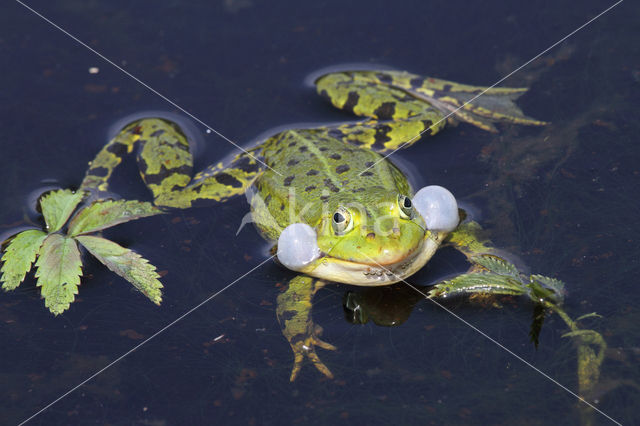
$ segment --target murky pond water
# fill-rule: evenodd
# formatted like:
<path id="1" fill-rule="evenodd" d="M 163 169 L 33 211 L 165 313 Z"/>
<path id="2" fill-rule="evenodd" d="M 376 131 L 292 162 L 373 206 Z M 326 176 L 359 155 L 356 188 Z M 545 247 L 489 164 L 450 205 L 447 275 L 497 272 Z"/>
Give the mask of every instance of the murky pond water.
<path id="1" fill-rule="evenodd" d="M 295 383 L 288 382 L 293 357 L 276 318 L 276 299 L 283 283 L 295 276 L 270 261 L 31 420 L 31 424 L 420 424 L 611 424 L 604 415 L 584 412 L 577 398 L 441 308 L 399 286 L 370 294 L 352 286 L 328 285 L 316 295 L 312 316 L 338 351 L 319 351 L 337 378 L 328 381 L 307 363 Z M 601 332 L 608 345 L 599 383 L 589 401 L 621 424 L 640 424 L 637 406 L 640 401 L 640 237 L 638 224 L 640 185 L 639 113 L 640 71 L 639 8 L 627 0 L 506 80 L 504 86 L 531 86 L 518 103 L 528 115 L 551 122 L 545 129 L 504 126 L 494 135 L 461 123 L 396 154 L 398 163 L 407 166 L 418 184 L 437 183 L 451 189 L 489 232 L 496 245 L 513 254 L 529 270 L 563 279 L 567 284 L 566 311 L 573 318 L 595 311 L 603 317 L 584 319 L 583 325 Z M 305 80 L 319 69 L 352 63 L 399 69 L 477 85 L 491 85 L 608 7 L 614 2 L 404 2 L 398 5 L 383 1 L 265 2 L 254 0 L 138 2 L 26 1 L 44 16 L 237 143 L 246 146 L 266 130 L 290 124 L 352 120 L 319 98 Z M 104 233 L 108 238 L 140 252 L 163 272 L 164 304 L 155 306 L 95 260 L 86 261 L 80 294 L 67 312 L 56 317 L 47 312 L 31 275 L 16 291 L 0 294 L 0 419 L 2 424 L 19 424 L 260 263 L 270 249 L 251 226 L 235 233 L 248 208 L 243 196 L 214 207 L 182 211 L 121 225 Z M 197 171 L 233 152 L 233 147 L 153 93 L 15 1 L 5 3 L 0 20 L 0 236 L 39 220 L 33 202 L 45 188 L 78 186 L 90 161 L 125 117 L 147 111 L 180 114 L 198 140 Z M 501 308 L 464 299 L 447 302 L 447 308 L 570 390 L 577 391 L 576 351 L 559 316 L 546 316 L 536 349 L 528 337 L 534 308 L 526 299 L 501 298 Z M 355 292 L 364 298 L 389 301 L 380 315 L 394 317 L 399 326 L 355 325 L 346 320 L 342 303 Z M 423 287 L 467 268 L 463 255 L 444 249 L 410 281 Z M 128 198 L 150 199 L 131 160 L 118 170 L 112 189 Z"/>

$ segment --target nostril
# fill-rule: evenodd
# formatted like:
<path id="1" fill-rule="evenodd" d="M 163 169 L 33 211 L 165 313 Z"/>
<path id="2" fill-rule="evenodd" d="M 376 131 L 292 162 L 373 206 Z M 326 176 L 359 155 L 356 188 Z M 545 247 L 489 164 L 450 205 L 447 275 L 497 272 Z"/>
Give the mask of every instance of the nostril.
<path id="1" fill-rule="evenodd" d="M 367 234 L 366 238 L 370 240 L 374 239 L 376 235 L 375 234 L 374 232 L 371 232 Z"/>

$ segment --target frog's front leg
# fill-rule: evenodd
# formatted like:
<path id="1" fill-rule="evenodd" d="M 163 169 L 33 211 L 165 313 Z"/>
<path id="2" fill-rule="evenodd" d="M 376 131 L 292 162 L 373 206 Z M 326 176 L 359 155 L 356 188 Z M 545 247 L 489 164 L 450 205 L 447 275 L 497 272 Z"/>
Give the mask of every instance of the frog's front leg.
<path id="1" fill-rule="evenodd" d="M 464 221 L 463 219 L 466 214 L 461 210 L 461 222 L 457 228 L 448 234 L 442 246 L 452 246 L 466 256 L 468 261 L 473 264 L 473 257 L 482 254 L 494 254 L 495 250 L 489 239 L 484 236 L 485 232 L 477 222 L 473 221 Z"/>
<path id="2" fill-rule="evenodd" d="M 323 281 L 304 275 L 298 275 L 289 282 L 286 290 L 277 297 L 277 316 L 282 328 L 283 334 L 289 342 L 294 354 L 294 364 L 289 381 L 295 380 L 302 366 L 305 356 L 309 359 L 316 368 L 327 377 L 333 378 L 333 374 L 319 358 L 315 351 L 315 346 L 334 351 L 336 347 L 319 339 L 321 328 L 315 325 L 311 317 L 312 299 L 315 293 L 325 285 Z"/>

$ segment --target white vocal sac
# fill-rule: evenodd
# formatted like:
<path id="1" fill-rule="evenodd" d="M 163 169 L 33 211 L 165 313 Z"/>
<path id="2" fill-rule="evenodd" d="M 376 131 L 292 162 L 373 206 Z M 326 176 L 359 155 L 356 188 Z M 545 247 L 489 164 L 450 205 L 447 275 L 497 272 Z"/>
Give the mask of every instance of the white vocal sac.
<path id="1" fill-rule="evenodd" d="M 440 232 L 451 232 L 458 226 L 459 220 L 458 206 L 455 198 L 451 192 L 441 186 L 433 185 L 424 187 L 417 192 L 412 200 L 414 207 L 424 219 L 428 229 Z"/>
<path id="2" fill-rule="evenodd" d="M 302 223 L 295 223 L 286 227 L 279 236 L 277 250 L 277 257 L 281 264 L 291 270 L 298 271 L 320 257 L 320 250 L 317 244 L 317 235 L 314 229 L 309 225 Z"/>

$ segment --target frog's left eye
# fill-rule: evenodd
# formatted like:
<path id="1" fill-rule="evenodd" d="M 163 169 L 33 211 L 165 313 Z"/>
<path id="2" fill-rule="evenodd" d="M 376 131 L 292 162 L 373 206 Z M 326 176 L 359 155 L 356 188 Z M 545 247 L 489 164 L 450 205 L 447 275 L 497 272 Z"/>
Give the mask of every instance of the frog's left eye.
<path id="1" fill-rule="evenodd" d="M 400 209 L 400 215 L 402 218 L 409 219 L 413 216 L 413 206 L 412 202 L 410 198 L 404 195 L 399 195 L 398 200 L 398 205 Z"/>
<path id="2" fill-rule="evenodd" d="M 334 231 L 337 235 L 342 235 L 352 230 L 353 228 L 353 222 L 349 210 L 343 207 L 339 207 L 333 215 L 332 220 L 332 227 Z"/>

